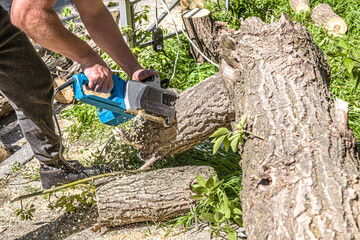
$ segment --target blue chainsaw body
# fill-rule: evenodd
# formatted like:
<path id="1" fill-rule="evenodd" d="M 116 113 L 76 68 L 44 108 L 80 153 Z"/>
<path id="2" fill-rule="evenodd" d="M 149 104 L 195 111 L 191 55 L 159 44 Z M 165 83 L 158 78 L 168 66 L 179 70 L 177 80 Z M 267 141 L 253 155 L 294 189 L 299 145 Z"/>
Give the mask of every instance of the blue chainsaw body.
<path id="1" fill-rule="evenodd" d="M 123 123 L 128 121 L 134 117 L 134 116 L 126 113 L 125 96 L 126 82 L 118 76 L 114 75 L 112 76 L 114 84 L 114 88 L 112 89 L 111 94 L 108 98 L 103 98 L 92 94 L 86 95 L 83 90 L 83 85 L 88 85 L 89 81 L 85 75 L 81 73 L 73 76 L 72 78 L 74 79 L 73 88 L 75 95 L 76 100 L 98 107 L 98 116 L 102 123 L 109 125 L 116 126 Z"/>

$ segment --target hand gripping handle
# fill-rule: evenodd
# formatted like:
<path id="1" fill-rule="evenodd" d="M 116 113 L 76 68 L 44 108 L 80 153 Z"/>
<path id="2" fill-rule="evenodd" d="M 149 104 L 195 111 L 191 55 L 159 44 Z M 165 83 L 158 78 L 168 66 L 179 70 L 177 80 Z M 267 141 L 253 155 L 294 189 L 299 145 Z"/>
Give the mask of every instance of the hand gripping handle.
<path id="1" fill-rule="evenodd" d="M 107 98 L 103 98 L 92 94 L 86 95 L 83 89 L 83 85 L 88 85 L 89 81 L 85 74 L 81 73 L 73 76 L 72 78 L 74 79 L 73 88 L 75 95 L 76 100 L 104 109 L 117 113 L 122 113 L 126 110 L 124 100 L 124 93 L 125 81 L 115 75 L 111 75 L 114 82 L 114 87 L 111 91 L 111 95 Z"/>

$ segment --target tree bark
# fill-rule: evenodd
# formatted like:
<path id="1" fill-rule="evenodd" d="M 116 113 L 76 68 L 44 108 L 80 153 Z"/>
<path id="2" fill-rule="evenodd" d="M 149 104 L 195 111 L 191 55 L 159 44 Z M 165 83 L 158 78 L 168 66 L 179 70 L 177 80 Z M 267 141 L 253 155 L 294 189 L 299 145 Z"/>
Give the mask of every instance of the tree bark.
<path id="1" fill-rule="evenodd" d="M 310 11 L 310 0 L 290 0 L 290 4 L 293 11 L 298 12 L 303 12 Z"/>
<path id="2" fill-rule="evenodd" d="M 194 166 L 187 166 L 185 167 L 171 168 L 158 170 L 149 172 L 144 172 L 119 178 L 106 179 L 106 182 L 100 183 L 96 190 L 97 203 L 99 215 L 98 221 L 100 225 L 105 226 L 125 225 L 132 223 L 148 221 L 162 221 L 183 215 L 189 212 L 190 206 L 195 201 L 188 198 L 194 194 L 191 189 L 192 184 L 196 183 L 196 174 L 200 175 L 206 179 L 210 177 L 211 168 L 202 166 L 192 167 Z"/>
<path id="3" fill-rule="evenodd" d="M 216 129 L 222 126 L 228 127 L 238 122 L 243 115 L 247 115 L 246 130 L 262 136 L 262 138 L 247 137 L 244 147 L 240 146 L 239 152 L 242 156 L 241 165 L 243 169 L 243 189 L 241 193 L 244 214 L 243 219 L 249 239 L 360 239 L 359 228 L 360 220 L 359 197 L 360 193 L 359 178 L 359 159 L 353 134 L 347 125 L 346 105 L 339 101 L 335 104 L 328 86 L 330 74 L 330 68 L 320 48 L 316 46 L 307 30 L 298 23 L 293 23 L 287 15 L 283 14 L 279 23 L 266 24 L 258 18 L 250 18 L 242 23 L 240 31 L 230 35 L 222 35 L 220 72 L 181 94 L 176 104 L 176 124 L 169 128 L 146 124 L 136 126 L 132 133 L 125 134 L 121 129 L 117 133 L 117 137 L 134 142 L 141 150 L 141 155 L 147 163 L 187 150 L 206 138 Z M 136 132 L 141 136 L 131 136 Z"/>
<path id="4" fill-rule="evenodd" d="M 11 156 L 11 152 L 7 149 L 1 140 L 0 138 L 0 163 L 1 163 L 5 160 L 10 156 Z"/>
<path id="5" fill-rule="evenodd" d="M 5 116 L 9 115 L 10 113 L 14 111 L 14 110 L 8 101 L 0 94 L 0 119 Z"/>
<path id="6" fill-rule="evenodd" d="M 345 21 L 333 11 L 331 7 L 327 4 L 320 4 L 314 8 L 311 14 L 312 19 L 316 24 L 320 26 L 324 26 L 327 30 L 329 30 L 330 34 L 337 35 L 341 35 L 346 33 L 347 29 L 347 25 Z"/>

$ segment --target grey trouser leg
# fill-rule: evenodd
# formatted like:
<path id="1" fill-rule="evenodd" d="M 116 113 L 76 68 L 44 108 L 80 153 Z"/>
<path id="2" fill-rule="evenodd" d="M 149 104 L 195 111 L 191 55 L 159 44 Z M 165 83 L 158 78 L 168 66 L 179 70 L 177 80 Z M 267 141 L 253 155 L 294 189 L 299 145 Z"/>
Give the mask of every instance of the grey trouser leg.
<path id="1" fill-rule="evenodd" d="M 13 106 L 16 112 L 22 132 L 32 148 L 35 157 L 45 164 L 49 164 L 59 161 L 59 156 L 58 152 L 59 146 L 59 139 L 54 130 L 54 123 L 52 117 L 51 99 L 53 92 L 53 87 L 50 73 L 46 66 L 36 52 L 26 35 L 10 23 L 9 13 L 0 6 L 0 91 L 9 101 Z"/>

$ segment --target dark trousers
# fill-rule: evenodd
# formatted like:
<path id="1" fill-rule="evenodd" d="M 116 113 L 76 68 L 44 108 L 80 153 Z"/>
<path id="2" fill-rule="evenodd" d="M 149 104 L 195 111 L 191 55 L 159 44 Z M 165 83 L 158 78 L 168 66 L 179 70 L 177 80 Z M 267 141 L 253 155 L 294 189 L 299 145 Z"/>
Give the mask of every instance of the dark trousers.
<path id="1" fill-rule="evenodd" d="M 27 37 L 23 32 L 11 24 L 8 12 L 0 6 L 0 92 L 7 98 L 14 108 L 16 112 L 22 132 L 32 148 L 35 157 L 43 163 L 48 164 L 59 161 L 59 139 L 54 130 L 54 123 L 52 117 L 52 112 L 51 99 L 53 92 L 53 88 L 51 76 L 49 71 L 44 63 L 38 55 Z"/>

